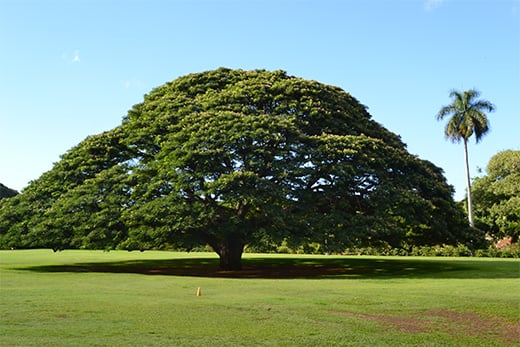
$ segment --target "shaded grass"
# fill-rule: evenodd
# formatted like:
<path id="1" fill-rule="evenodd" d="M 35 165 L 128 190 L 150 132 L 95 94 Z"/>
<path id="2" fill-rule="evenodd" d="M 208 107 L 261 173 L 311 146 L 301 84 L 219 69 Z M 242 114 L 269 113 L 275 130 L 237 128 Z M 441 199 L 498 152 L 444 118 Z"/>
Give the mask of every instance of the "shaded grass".
<path id="1" fill-rule="evenodd" d="M 497 259 L 470 259 L 458 258 L 374 257 L 314 256 L 245 255 L 243 263 L 243 269 L 239 271 L 226 271 L 218 269 L 218 258 L 206 256 L 199 258 L 197 253 L 194 258 L 148 259 L 119 260 L 108 262 L 79 262 L 71 264 L 36 265 L 29 266 L 23 269 L 39 272 L 87 272 L 130 273 L 154 275 L 236 278 L 343 278 L 375 279 L 398 278 L 519 278 L 518 264 L 509 260 Z"/>
<path id="2" fill-rule="evenodd" d="M 519 261 L 505 259 L 334 257 L 308 256 L 246 255 L 244 266 L 252 272 L 240 278 L 239 274 L 218 272 L 216 255 L 210 254 L 191 254 L 160 252 L 129 253 L 125 252 L 67 251 L 55 254 L 46 250 L 0 252 L 0 345 L 5 346 L 279 346 L 513 346 L 519 321 Z M 202 288 L 202 297 L 195 296 L 197 287 Z M 283 278 L 274 278 L 276 274 L 284 274 Z"/>

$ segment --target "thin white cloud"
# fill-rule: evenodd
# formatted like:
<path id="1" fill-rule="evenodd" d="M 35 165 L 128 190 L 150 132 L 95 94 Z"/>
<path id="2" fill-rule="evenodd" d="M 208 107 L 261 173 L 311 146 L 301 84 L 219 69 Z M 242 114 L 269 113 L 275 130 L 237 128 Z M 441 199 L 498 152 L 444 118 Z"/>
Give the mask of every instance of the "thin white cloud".
<path id="1" fill-rule="evenodd" d="M 129 79 L 122 81 L 123 87 L 126 89 L 142 88 L 144 85 L 144 84 L 141 80 L 133 78 Z"/>
<path id="2" fill-rule="evenodd" d="M 437 8 L 441 6 L 445 1 L 446 0 L 425 0 L 424 5 L 424 9 L 429 12 L 430 11 L 432 11 Z"/>
<path id="3" fill-rule="evenodd" d="M 80 56 L 80 52 L 78 48 L 71 53 L 70 51 L 66 51 L 62 53 L 61 58 L 62 60 L 68 64 L 80 63 L 81 59 Z"/>
<path id="4" fill-rule="evenodd" d="M 74 63 L 78 63 L 82 60 L 80 60 L 79 50 L 76 49 L 74 52 L 73 57 L 71 62 Z"/>

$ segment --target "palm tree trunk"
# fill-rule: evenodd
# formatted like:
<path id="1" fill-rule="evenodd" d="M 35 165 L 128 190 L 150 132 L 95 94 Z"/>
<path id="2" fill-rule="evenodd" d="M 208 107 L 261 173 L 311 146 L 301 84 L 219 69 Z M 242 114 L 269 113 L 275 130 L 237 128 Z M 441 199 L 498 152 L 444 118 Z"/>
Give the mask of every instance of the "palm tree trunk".
<path id="1" fill-rule="evenodd" d="M 471 183 L 469 167 L 468 151 L 467 146 L 467 141 L 468 140 L 464 139 L 464 153 L 465 161 L 467 185 L 467 196 L 468 214 L 469 226 L 474 227 L 473 211 L 472 204 Z"/>

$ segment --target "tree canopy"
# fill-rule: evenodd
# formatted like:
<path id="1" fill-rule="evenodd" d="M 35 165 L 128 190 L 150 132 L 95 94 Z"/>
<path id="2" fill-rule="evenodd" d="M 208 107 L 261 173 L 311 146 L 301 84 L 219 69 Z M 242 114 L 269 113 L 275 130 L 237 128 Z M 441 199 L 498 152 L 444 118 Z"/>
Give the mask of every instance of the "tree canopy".
<path id="1" fill-rule="evenodd" d="M 396 247 L 408 245 L 463 242 L 463 215 L 452 199 L 453 188 L 447 184 L 440 168 L 407 152 L 405 145 L 398 136 L 374 121 L 363 105 L 340 88 L 290 76 L 282 71 L 220 69 L 184 76 L 154 89 L 129 111 L 118 128 L 87 138 L 62 156 L 52 169 L 30 184 L 20 195 L 0 204 L 0 247 L 103 248 L 111 249 L 192 248 L 198 245 L 209 245 L 219 254 L 221 268 L 238 269 L 241 265 L 241 256 L 245 246 L 267 248 L 284 240 L 296 244 L 308 242 L 326 243 L 330 249 L 340 251 L 349 245 L 384 243 Z"/>
<path id="2" fill-rule="evenodd" d="M 494 155 L 490 160 L 487 166 L 487 175 L 475 179 L 473 183 L 473 191 L 475 203 L 475 214 L 478 227 L 484 230 L 497 239 L 505 237 L 511 237 L 514 242 L 518 242 L 520 235 L 520 150 L 505 150 Z"/>

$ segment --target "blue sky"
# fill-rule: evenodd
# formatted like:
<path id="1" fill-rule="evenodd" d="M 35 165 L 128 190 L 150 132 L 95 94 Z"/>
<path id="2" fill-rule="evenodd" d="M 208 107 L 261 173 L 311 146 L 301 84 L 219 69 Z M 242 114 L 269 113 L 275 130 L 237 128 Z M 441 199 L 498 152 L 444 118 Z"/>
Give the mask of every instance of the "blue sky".
<path id="1" fill-rule="evenodd" d="M 456 187 L 456 199 L 464 198 L 465 180 L 462 144 L 453 144 L 444 139 L 443 125 L 434 116 L 442 106 L 450 103 L 449 94 L 451 89 L 463 90 L 476 88 L 482 92 L 481 97 L 496 104 L 496 112 L 489 114 L 492 131 L 477 145 L 469 145 L 472 176 L 478 175 L 478 167 L 485 168 L 490 158 L 500 150 L 520 148 L 520 0 L 396 0 L 392 1 L 308 0 L 204 0 L 165 1 L 153 0 L 0 0 L 0 183 L 19 190 L 51 168 L 61 155 L 86 137 L 118 126 L 126 112 L 153 88 L 186 74 L 224 67 L 247 69 L 285 70 L 292 75 L 341 87 L 367 106 L 374 119 L 402 137 L 410 152 L 443 168 L 449 183 Z"/>

